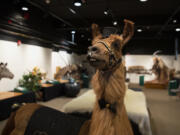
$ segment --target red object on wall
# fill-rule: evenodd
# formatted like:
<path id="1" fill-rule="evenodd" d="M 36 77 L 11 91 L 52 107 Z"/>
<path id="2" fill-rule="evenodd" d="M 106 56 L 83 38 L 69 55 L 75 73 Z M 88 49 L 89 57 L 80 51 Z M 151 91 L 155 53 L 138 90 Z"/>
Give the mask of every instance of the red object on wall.
<path id="1" fill-rule="evenodd" d="M 18 47 L 19 46 L 22 44 L 21 40 L 18 40 L 17 43 Z"/>
<path id="2" fill-rule="evenodd" d="M 8 24 L 12 24 L 12 21 L 10 20 L 8 20 Z"/>
<path id="3" fill-rule="evenodd" d="M 24 19 L 28 20 L 29 18 L 29 13 L 25 13 L 24 15 Z"/>

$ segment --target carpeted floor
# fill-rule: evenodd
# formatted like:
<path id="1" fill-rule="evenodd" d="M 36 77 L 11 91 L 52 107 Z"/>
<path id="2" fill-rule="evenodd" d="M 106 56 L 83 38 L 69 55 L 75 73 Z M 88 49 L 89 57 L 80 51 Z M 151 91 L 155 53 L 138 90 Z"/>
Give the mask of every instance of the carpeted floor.
<path id="1" fill-rule="evenodd" d="M 153 135 L 180 135 L 180 99 L 178 100 L 169 96 L 168 95 L 167 90 L 150 89 L 146 89 L 142 87 L 140 88 L 142 88 L 145 93 L 147 99 L 147 103 L 148 107 L 151 117 L 151 124 Z M 62 98 L 56 98 L 47 102 L 39 102 L 39 103 L 56 109 L 61 110 L 62 106 L 68 102 L 72 100 L 72 98 L 60 97 Z M 1 121 L 0 124 L 0 135 L 2 130 L 2 129 L 4 126 L 6 121 Z M 80 95 L 87 91 L 82 89 L 79 95 Z M 141 86 L 136 85 L 132 85 L 129 87 L 139 87 Z"/>
<path id="2" fill-rule="evenodd" d="M 167 90 L 149 89 L 144 89 L 145 94 L 147 99 L 147 104 L 150 112 L 151 118 L 151 123 L 152 127 L 153 135 L 180 135 L 180 99 L 177 99 L 177 97 L 170 97 L 168 94 Z"/>
<path id="3" fill-rule="evenodd" d="M 129 88 L 141 88 L 144 92 L 146 96 L 147 104 L 148 108 L 151 118 L 151 126 L 153 135 L 180 135 L 180 100 L 177 96 L 173 97 L 168 95 L 168 91 L 167 90 L 157 89 L 148 89 L 143 87 L 136 84 L 129 84 Z"/>

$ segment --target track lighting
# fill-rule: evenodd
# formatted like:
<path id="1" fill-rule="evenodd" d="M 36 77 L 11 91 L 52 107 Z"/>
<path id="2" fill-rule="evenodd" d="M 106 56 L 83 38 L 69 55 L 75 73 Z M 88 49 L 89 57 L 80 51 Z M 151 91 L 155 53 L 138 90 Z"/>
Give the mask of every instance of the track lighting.
<path id="1" fill-rule="evenodd" d="M 71 30 L 71 34 L 75 34 L 77 32 L 73 30 L 72 32 Z"/>
<path id="2" fill-rule="evenodd" d="M 177 20 L 175 19 L 174 18 L 173 23 L 177 23 Z"/>
<path id="3" fill-rule="evenodd" d="M 108 11 L 106 9 L 104 12 L 105 15 L 108 15 Z"/>
<path id="4" fill-rule="evenodd" d="M 24 11 L 28 11 L 29 10 L 28 7 L 23 6 L 21 9 Z"/>
<path id="5" fill-rule="evenodd" d="M 109 15 L 111 12 L 109 8 L 106 8 L 104 11 L 105 16 L 106 15 Z"/>
<path id="6" fill-rule="evenodd" d="M 137 32 L 142 32 L 142 29 L 137 29 Z"/>
<path id="7" fill-rule="evenodd" d="M 74 2 L 74 6 L 80 7 L 81 5 L 82 7 L 82 1 L 80 0 L 75 0 Z"/>
<path id="8" fill-rule="evenodd" d="M 140 2 L 147 2 L 149 0 L 140 0 Z"/>
<path id="9" fill-rule="evenodd" d="M 180 28 L 176 28 L 175 30 L 176 32 L 180 32 Z"/>
<path id="10" fill-rule="evenodd" d="M 115 27 L 117 25 L 117 21 L 114 21 L 113 24 Z"/>
<path id="11" fill-rule="evenodd" d="M 51 0 L 45 0 L 46 5 L 47 4 L 50 4 L 51 2 Z"/>

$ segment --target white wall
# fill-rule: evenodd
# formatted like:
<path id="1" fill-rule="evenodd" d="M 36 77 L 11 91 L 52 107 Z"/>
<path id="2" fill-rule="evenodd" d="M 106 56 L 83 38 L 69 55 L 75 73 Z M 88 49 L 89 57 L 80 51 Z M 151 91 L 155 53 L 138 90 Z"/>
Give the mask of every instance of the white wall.
<path id="1" fill-rule="evenodd" d="M 50 49 L 40 47 L 31 45 L 27 45 L 23 44 L 21 46 L 17 46 L 17 43 L 13 42 L 0 40 L 0 62 L 7 62 L 8 64 L 8 68 L 13 72 L 15 76 L 13 80 L 7 79 L 2 79 L 0 82 L 0 91 L 7 91 L 12 90 L 17 86 L 18 82 L 18 81 L 22 76 L 25 73 L 31 70 L 32 70 L 33 67 L 37 66 L 47 72 L 47 78 L 52 79 L 53 79 L 53 74 L 54 74 L 56 70 L 56 66 L 60 66 L 63 67 L 69 64 L 79 64 L 86 60 L 86 55 L 77 55 L 73 53 L 69 54 L 65 51 L 54 52 Z M 146 67 L 144 68 L 150 69 L 152 66 L 152 55 L 126 55 L 125 58 L 126 63 L 126 67 L 134 65 L 141 65 Z M 174 61 L 174 56 L 170 55 L 160 55 L 161 59 L 162 58 L 169 68 L 176 68 L 176 70 L 180 70 L 180 54 L 177 61 Z M 139 81 L 139 75 L 135 74 L 129 74 L 128 76 L 132 82 L 138 83 Z M 84 65 L 88 70 L 91 76 L 95 71 L 94 68 L 93 68 L 87 63 L 83 63 L 83 67 Z M 155 76 L 145 75 L 145 81 L 148 80 L 152 80 Z"/>
<path id="2" fill-rule="evenodd" d="M 151 55 L 126 55 L 125 58 L 126 63 L 126 67 L 131 66 L 139 65 L 143 66 L 147 69 L 151 69 L 153 62 L 152 58 L 154 57 Z M 180 69 L 180 55 L 179 58 L 176 63 L 174 60 L 175 57 L 172 55 L 159 55 L 160 59 L 161 57 L 162 59 L 169 68 L 176 68 L 176 70 Z M 139 76 L 141 75 L 135 74 L 128 74 L 127 77 L 131 79 L 129 80 L 134 83 L 138 83 L 139 81 Z M 154 79 L 154 76 L 152 75 L 145 75 L 145 81 Z"/>
<path id="3" fill-rule="evenodd" d="M 23 44 L 21 46 L 17 46 L 17 43 L 8 41 L 0 40 L 0 62 L 6 62 L 8 63 L 8 67 L 12 73 L 16 76 L 12 79 L 14 80 L 6 79 L 4 79 L 0 80 L 0 91 L 7 91 L 12 90 L 17 86 L 18 82 L 18 81 L 22 76 L 25 73 L 33 69 L 33 67 L 37 66 L 42 69 L 46 72 L 48 72 L 47 76 L 48 78 L 52 78 L 51 67 L 51 60 L 52 58 L 51 53 L 52 53 L 51 49 L 44 48 L 36 46 L 31 45 L 27 45 Z"/>
<path id="4" fill-rule="evenodd" d="M 0 80 L 0 92 L 3 91 L 8 91 L 12 90 L 16 87 L 17 87 L 19 79 L 21 78 L 23 74 L 28 72 L 29 71 L 30 71 L 36 66 L 43 70 L 45 72 L 47 72 L 47 78 L 52 79 L 53 79 L 53 76 L 56 71 L 56 66 L 64 67 L 65 66 L 69 64 L 79 64 L 86 60 L 86 56 L 84 55 L 69 54 L 65 51 L 54 52 L 50 49 L 45 48 L 32 45 L 29 45 L 23 44 L 19 46 L 18 47 L 16 42 L 15 42 L 0 40 L 0 62 L 6 62 L 8 63 L 8 67 L 10 70 L 15 76 L 12 80 L 8 79 L 4 79 Z M 93 69 L 87 63 L 83 65 L 89 69 L 89 71 L 93 72 Z"/>
<path id="5" fill-rule="evenodd" d="M 75 54 L 74 53 L 70 54 L 65 51 L 60 51 L 58 52 L 53 52 L 52 55 L 52 73 L 55 73 L 56 71 L 56 67 L 58 66 L 62 67 L 61 68 L 71 64 L 80 64 L 83 60 L 83 56 L 81 56 L 83 55 L 79 56 Z"/>

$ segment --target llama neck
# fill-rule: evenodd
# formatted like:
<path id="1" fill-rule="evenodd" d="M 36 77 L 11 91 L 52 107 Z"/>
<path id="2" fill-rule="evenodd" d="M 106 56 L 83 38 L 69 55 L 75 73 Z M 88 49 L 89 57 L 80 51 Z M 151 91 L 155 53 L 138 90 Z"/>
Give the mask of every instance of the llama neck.
<path id="1" fill-rule="evenodd" d="M 98 70 L 97 71 L 93 78 L 93 86 L 98 100 L 99 99 L 104 98 L 110 102 L 117 101 L 120 97 L 124 96 L 125 92 L 124 72 L 124 67 L 122 63 L 117 69 L 111 72 L 105 72 L 103 73 Z"/>

